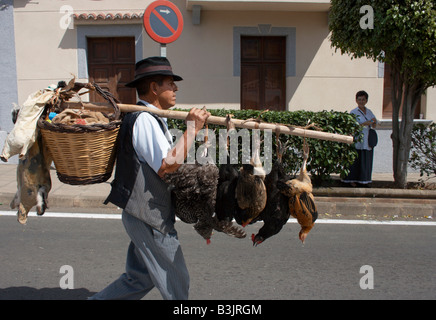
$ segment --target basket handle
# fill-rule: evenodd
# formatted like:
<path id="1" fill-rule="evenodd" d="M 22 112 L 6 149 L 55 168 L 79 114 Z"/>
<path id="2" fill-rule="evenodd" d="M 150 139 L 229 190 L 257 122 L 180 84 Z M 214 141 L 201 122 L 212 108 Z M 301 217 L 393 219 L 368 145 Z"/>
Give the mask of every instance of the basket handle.
<path id="1" fill-rule="evenodd" d="M 113 96 L 113 94 L 108 91 L 103 90 L 99 85 L 94 82 L 92 85 L 96 91 L 98 93 L 112 105 L 114 109 L 114 111 L 113 115 L 108 117 L 111 120 L 119 120 L 120 118 L 121 112 L 117 104 L 121 102 Z"/>

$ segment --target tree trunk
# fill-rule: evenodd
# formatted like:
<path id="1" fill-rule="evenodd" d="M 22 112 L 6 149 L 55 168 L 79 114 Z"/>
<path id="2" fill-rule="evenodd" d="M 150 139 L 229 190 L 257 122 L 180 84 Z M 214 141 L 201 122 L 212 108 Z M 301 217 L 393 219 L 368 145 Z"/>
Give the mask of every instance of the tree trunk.
<path id="1" fill-rule="evenodd" d="M 400 188 L 406 188 L 407 184 L 407 173 L 408 163 L 411 146 L 411 136 L 413 127 L 414 113 L 418 102 L 425 90 L 424 86 L 418 83 L 410 84 L 405 81 L 398 68 L 392 67 L 392 106 L 393 110 L 392 117 L 392 121 L 393 161 L 393 173 L 395 184 Z M 400 111 L 402 105 L 401 120 L 400 122 Z"/>

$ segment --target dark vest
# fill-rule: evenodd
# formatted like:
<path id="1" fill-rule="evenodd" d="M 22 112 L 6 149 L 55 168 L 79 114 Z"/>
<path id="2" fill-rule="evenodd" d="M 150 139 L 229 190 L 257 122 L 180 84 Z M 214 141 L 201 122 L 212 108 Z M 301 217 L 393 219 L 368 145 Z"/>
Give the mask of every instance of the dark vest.
<path id="1" fill-rule="evenodd" d="M 147 163 L 141 163 L 138 158 L 132 143 L 133 127 L 138 117 L 143 111 L 139 112 L 129 113 L 124 117 L 119 133 L 115 177 L 111 185 L 111 191 L 104 203 L 110 202 L 121 208 L 126 212 L 145 222 L 154 228 L 165 234 L 172 230 L 175 222 L 175 216 L 174 209 L 171 202 L 171 192 L 168 186 Z M 162 119 L 155 115 L 150 113 L 158 122 L 171 145 L 171 142 L 166 125 Z"/>

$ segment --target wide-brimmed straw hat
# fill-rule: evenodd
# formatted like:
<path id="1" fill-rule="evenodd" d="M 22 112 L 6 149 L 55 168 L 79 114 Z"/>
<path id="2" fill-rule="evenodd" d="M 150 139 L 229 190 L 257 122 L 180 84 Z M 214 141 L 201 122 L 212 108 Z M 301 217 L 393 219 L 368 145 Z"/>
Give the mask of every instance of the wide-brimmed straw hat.
<path id="1" fill-rule="evenodd" d="M 167 58 L 163 57 L 151 57 L 142 60 L 136 63 L 135 68 L 135 76 L 134 80 L 126 84 L 125 86 L 130 87 L 136 87 L 139 82 L 143 79 L 151 76 L 158 75 L 163 75 L 172 76 L 174 81 L 179 81 L 184 80 L 179 76 L 174 74 L 171 67 L 170 63 Z"/>

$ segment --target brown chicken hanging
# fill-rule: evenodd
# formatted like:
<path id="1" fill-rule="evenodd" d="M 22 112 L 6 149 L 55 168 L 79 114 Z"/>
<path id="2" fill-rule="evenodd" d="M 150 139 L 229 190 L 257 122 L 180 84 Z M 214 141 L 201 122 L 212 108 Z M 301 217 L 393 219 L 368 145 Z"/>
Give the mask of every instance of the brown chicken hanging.
<path id="1" fill-rule="evenodd" d="M 317 210 L 312 192 L 312 185 L 310 177 L 308 176 L 306 167 L 309 154 L 309 147 L 304 139 L 303 148 L 303 163 L 298 177 L 294 179 L 285 181 L 282 180 L 278 181 L 277 186 L 285 196 L 289 197 L 289 210 L 291 215 L 296 218 L 301 227 L 299 234 L 299 239 L 304 243 L 305 240 L 309 232 L 313 227 L 318 215 Z"/>
<path id="2" fill-rule="evenodd" d="M 265 207 L 267 198 L 267 191 L 264 183 L 265 173 L 260 160 L 260 138 L 257 134 L 253 134 L 254 144 L 252 157 L 249 164 L 243 164 L 240 170 L 235 192 L 238 208 L 238 213 L 235 217 L 235 220 L 244 227 L 256 219 Z"/>

